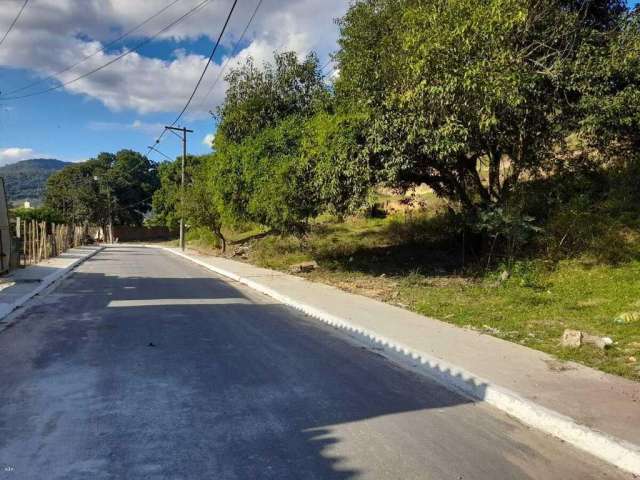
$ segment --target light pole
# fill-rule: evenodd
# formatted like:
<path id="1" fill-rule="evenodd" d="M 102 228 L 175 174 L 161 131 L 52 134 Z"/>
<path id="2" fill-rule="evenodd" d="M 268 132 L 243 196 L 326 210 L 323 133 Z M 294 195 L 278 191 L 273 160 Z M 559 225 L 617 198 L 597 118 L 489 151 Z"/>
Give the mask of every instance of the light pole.
<path id="1" fill-rule="evenodd" d="M 185 177 L 186 148 L 187 137 L 187 133 L 192 133 L 193 131 L 184 127 L 180 128 L 171 126 L 165 126 L 167 130 L 183 132 L 181 137 L 183 148 L 183 152 L 181 166 L 181 197 L 180 220 L 180 246 L 181 250 L 185 251 L 185 234 L 184 230 L 185 226 L 184 221 L 184 209 Z"/>
<path id="2" fill-rule="evenodd" d="M 108 181 L 106 185 L 106 189 L 108 204 L 108 236 L 105 231 L 105 241 L 108 243 L 113 243 L 113 228 L 112 215 L 111 194 L 111 190 Z M 94 181 L 98 182 L 100 181 L 100 177 L 94 174 Z"/>

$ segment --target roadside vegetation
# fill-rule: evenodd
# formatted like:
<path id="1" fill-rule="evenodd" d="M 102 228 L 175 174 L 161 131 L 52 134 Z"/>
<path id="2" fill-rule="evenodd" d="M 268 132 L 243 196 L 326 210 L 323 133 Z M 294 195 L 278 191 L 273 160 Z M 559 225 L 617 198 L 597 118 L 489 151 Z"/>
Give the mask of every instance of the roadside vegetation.
<path id="1" fill-rule="evenodd" d="M 105 231 L 108 224 L 137 226 L 142 225 L 146 214 L 151 210 L 151 200 L 153 194 L 160 186 L 156 164 L 140 153 L 130 150 L 121 150 L 115 154 L 109 153 L 101 153 L 95 158 L 80 163 L 70 164 L 48 177 L 46 184 L 43 207 L 36 209 L 17 209 L 14 215 L 41 220 L 63 222 L 69 225 L 98 225 Z"/>
<path id="2" fill-rule="evenodd" d="M 515 259 L 502 258 L 487 266 L 485 260 L 462 254 L 462 238 L 448 234 L 449 220 L 441 215 L 447 210 L 429 207 L 392 212 L 383 218 L 353 216 L 342 219 L 326 215 L 315 219 L 306 235 L 269 233 L 257 228 L 226 232 L 230 246 L 227 257 L 286 272 L 300 262 L 315 261 L 318 266 L 303 277 L 393 304 L 425 315 L 553 354 L 560 360 L 571 360 L 632 379 L 640 380 L 640 321 L 635 317 L 640 311 L 640 241 L 636 238 L 627 245 L 628 258 L 622 259 L 617 242 L 606 246 L 597 240 L 576 254 L 556 257 L 539 254 Z M 613 338 L 614 344 L 605 351 L 589 345 L 574 349 L 561 347 L 560 338 L 565 329 L 573 329 Z M 210 254 L 220 254 L 215 236 L 203 229 L 193 229 L 188 236 L 189 247 Z M 564 363 L 550 364 L 553 369 L 571 368 Z M 402 203 L 397 199 L 390 203 L 392 209 Z"/>

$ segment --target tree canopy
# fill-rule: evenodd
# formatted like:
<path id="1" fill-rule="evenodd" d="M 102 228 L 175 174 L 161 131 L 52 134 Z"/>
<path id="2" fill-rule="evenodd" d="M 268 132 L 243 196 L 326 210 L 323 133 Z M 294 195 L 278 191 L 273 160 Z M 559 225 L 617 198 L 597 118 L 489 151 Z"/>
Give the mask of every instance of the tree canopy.
<path id="1" fill-rule="evenodd" d="M 215 139 L 209 174 L 215 200 L 223 217 L 229 222 L 248 221 L 265 225 L 277 231 L 304 231 L 310 218 L 327 209 L 344 210 L 354 205 L 355 193 L 365 189 L 359 169 L 350 163 L 361 161 L 353 156 L 359 136 L 345 116 L 341 122 L 333 123 L 331 89 L 322 76 L 316 55 L 310 55 L 301 60 L 292 52 L 275 54 L 274 63 L 258 68 L 251 59 L 227 75 L 229 86 L 225 101 L 218 111 L 220 123 Z M 352 172 L 360 175 L 351 177 Z"/>
<path id="2" fill-rule="evenodd" d="M 68 166 L 50 176 L 46 184 L 45 205 L 59 212 L 66 222 L 74 224 L 91 223 L 99 225 L 107 225 L 110 215 L 114 224 L 127 225 L 141 225 L 145 215 L 151 208 L 151 197 L 159 185 L 157 166 L 145 156 L 131 150 L 121 150 L 115 154 L 103 153 L 88 161 Z"/>
<path id="3" fill-rule="evenodd" d="M 420 2 L 397 0 L 369 0 L 355 3 L 340 21 L 341 34 L 339 51 L 340 75 L 336 88 L 341 101 L 367 112 L 370 118 L 368 132 L 380 180 L 400 188 L 426 182 L 437 194 L 462 205 L 468 211 L 489 205 L 502 203 L 520 180 L 539 174 L 561 146 L 571 128 L 581 100 L 581 91 L 591 81 L 577 78 L 574 73 L 585 52 L 595 48 L 610 50 L 608 35 L 613 38 L 625 11 L 619 1 L 588 2 L 589 8 L 583 9 L 584 2 L 567 1 L 493 0 L 482 2 L 463 0 Z M 611 72 L 604 72 L 598 84 L 607 85 Z M 633 53 L 625 47 L 625 56 Z"/>

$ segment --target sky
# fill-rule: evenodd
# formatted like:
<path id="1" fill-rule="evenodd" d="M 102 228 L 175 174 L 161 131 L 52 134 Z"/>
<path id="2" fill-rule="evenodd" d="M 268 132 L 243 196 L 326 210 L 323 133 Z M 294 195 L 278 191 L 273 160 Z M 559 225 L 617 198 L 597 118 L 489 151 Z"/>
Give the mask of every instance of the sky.
<path id="1" fill-rule="evenodd" d="M 116 58 L 127 49 L 146 42 L 139 50 L 95 73 L 51 92 L 15 100 L 0 100 L 0 165 L 37 157 L 74 161 L 86 160 L 104 151 L 113 152 L 126 148 L 146 152 L 166 125 L 172 122 L 195 87 L 233 0 L 30 0 L 11 32 L 0 46 L 0 92 L 7 97 L 41 91 L 71 80 Z M 190 108 L 178 125 L 195 130 L 189 135 L 188 152 L 196 154 L 208 152 L 215 124 L 211 114 L 223 100 L 226 86 L 221 72 L 251 56 L 259 63 L 268 61 L 276 50 L 294 50 L 302 57 L 311 51 L 317 52 L 322 66 L 336 48 L 337 28 L 334 20 L 346 12 L 350 0 L 264 0 L 244 38 L 239 40 L 259 0 L 239 0 L 219 49 Z M 5 33 L 25 0 L 0 0 L 0 36 Z M 157 148 L 172 159 L 182 151 L 179 138 L 166 134 Z M 114 40 L 154 16 L 123 41 L 110 45 Z M 203 2 L 201 7 L 168 30 L 164 28 Z M 161 162 L 164 158 L 153 151 L 150 157 Z M 73 68 L 65 70 L 88 55 L 92 56 Z M 629 0 L 632 7 L 640 0 Z M 330 63 L 325 74 L 333 69 Z M 21 88 L 38 81 L 37 85 Z"/>
<path id="2" fill-rule="evenodd" d="M 233 0 L 30 0 L 14 27 L 0 47 L 0 90 L 6 98 L 37 92 L 81 76 L 142 42 L 147 42 L 138 50 L 95 73 L 51 92 L 13 100 L 0 100 L 0 166 L 28 158 L 55 158 L 67 161 L 83 161 L 104 151 L 115 152 L 124 148 L 145 152 L 166 125 L 173 121 L 191 93 L 204 67 Z M 251 56 L 259 63 L 268 61 L 276 50 L 292 50 L 303 56 L 314 50 L 323 65 L 336 47 L 337 29 L 334 19 L 343 15 L 349 4 L 348 0 L 264 0 L 244 37 L 240 38 L 259 0 L 239 0 L 221 44 L 190 107 L 178 124 L 194 130 L 187 140 L 189 153 L 199 154 L 211 151 L 208 141 L 216 128 L 211 114 L 223 100 L 226 87 L 221 71 L 227 62 L 226 70 Z M 25 0 L 0 0 L 0 38 L 6 32 Z M 166 134 L 157 148 L 172 158 L 182 152 L 179 138 Z M 204 1 L 204 5 L 168 30 L 162 29 Z M 159 12 L 161 12 L 122 41 L 108 44 Z M 93 55 L 68 71 L 62 71 L 89 55 Z M 159 161 L 164 158 L 153 151 L 149 157 Z M 37 85 L 11 94 L 16 90 L 38 81 Z"/>

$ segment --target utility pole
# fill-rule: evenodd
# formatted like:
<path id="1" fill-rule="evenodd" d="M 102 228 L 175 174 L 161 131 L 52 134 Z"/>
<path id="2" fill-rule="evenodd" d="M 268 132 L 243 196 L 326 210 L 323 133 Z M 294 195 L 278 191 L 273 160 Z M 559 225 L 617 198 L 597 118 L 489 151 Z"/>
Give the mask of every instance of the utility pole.
<path id="1" fill-rule="evenodd" d="M 186 153 L 187 149 L 186 145 L 187 141 L 187 133 L 193 133 L 193 130 L 190 130 L 184 127 L 180 128 L 171 126 L 165 126 L 165 128 L 171 131 L 177 131 L 182 132 L 182 138 L 183 152 L 181 166 L 181 194 L 180 229 L 180 246 L 181 250 L 185 251 L 184 210 L 185 178 L 185 171 Z"/>
<path id="2" fill-rule="evenodd" d="M 108 210 L 109 232 L 109 244 L 113 243 L 113 225 L 112 208 L 111 189 L 109 185 L 107 185 L 108 205 Z"/>
<path id="3" fill-rule="evenodd" d="M 106 190 L 108 202 L 108 210 L 107 208 L 108 216 L 108 231 L 103 232 L 104 236 L 105 243 L 113 243 L 113 226 L 112 209 L 111 188 L 108 182 L 108 176 L 106 182 Z M 96 175 L 93 176 L 94 181 L 98 182 L 105 179 L 104 176 L 102 178 Z M 102 194 L 102 186 L 99 182 L 99 186 L 101 192 Z"/>

